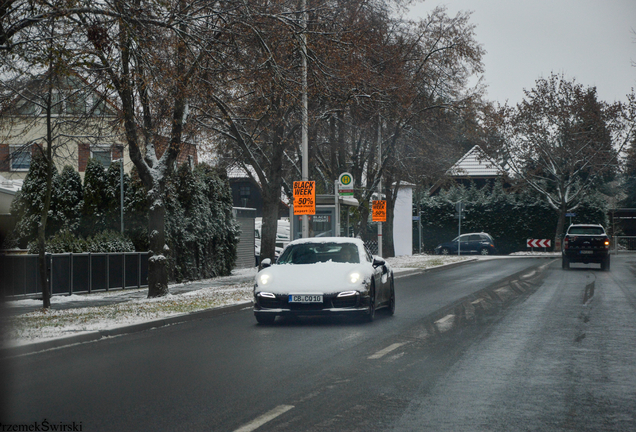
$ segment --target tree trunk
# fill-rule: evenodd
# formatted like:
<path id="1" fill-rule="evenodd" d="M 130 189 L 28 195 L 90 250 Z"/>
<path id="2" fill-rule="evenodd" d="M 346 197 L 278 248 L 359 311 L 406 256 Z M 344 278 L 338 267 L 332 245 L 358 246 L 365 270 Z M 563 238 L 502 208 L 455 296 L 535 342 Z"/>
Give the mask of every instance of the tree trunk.
<path id="1" fill-rule="evenodd" d="M 391 185 L 393 177 L 388 175 L 386 189 L 387 216 L 386 221 L 383 225 L 383 252 L 384 258 L 393 257 L 395 256 L 395 250 L 393 238 L 393 231 L 394 209 L 397 196 L 398 187 L 394 190 Z"/>
<path id="2" fill-rule="evenodd" d="M 167 295 L 169 293 L 168 286 L 168 263 L 165 254 L 170 251 L 165 241 L 165 205 L 163 199 L 163 189 L 156 185 L 157 189 L 160 189 L 149 195 L 150 200 L 149 221 L 149 251 L 148 276 L 148 297 L 158 297 Z"/>
<path id="3" fill-rule="evenodd" d="M 565 222 L 567 207 L 562 203 L 559 213 L 558 223 L 557 224 L 554 245 L 554 251 L 559 252 L 561 251 L 561 243 L 563 235 L 564 230 L 563 229 Z"/>
<path id="4" fill-rule="evenodd" d="M 260 259 L 269 258 L 273 260 L 275 259 L 275 246 L 278 221 L 278 213 L 280 197 L 280 183 L 278 186 L 269 184 L 263 189 L 263 213 L 261 239 Z"/>

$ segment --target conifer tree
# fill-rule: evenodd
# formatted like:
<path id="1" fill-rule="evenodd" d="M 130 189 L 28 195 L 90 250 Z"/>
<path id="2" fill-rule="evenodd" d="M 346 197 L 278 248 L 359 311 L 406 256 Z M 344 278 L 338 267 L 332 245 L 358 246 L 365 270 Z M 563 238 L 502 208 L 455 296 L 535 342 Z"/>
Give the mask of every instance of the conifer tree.
<path id="1" fill-rule="evenodd" d="M 81 231 L 84 237 L 86 238 L 107 228 L 106 221 L 106 214 L 108 207 L 106 172 L 103 166 L 96 160 L 92 158 L 88 162 L 84 179 L 84 202 L 82 210 L 82 222 Z"/>
<path id="2" fill-rule="evenodd" d="M 71 165 L 66 165 L 63 169 L 61 174 L 55 178 L 53 190 L 53 205 L 55 209 L 56 221 L 52 225 L 52 230 L 56 231 L 64 229 L 77 234 L 79 231 L 83 206 L 83 188 L 81 178 L 78 172 Z"/>
<path id="3" fill-rule="evenodd" d="M 17 240 L 19 247 L 25 248 L 29 242 L 34 241 L 37 237 L 41 211 L 44 206 L 46 191 L 47 163 L 39 151 L 34 153 L 29 170 L 23 184 L 22 188 L 17 194 L 11 205 L 11 214 L 16 218 L 17 222 L 12 236 Z M 59 223 L 55 216 L 50 219 L 51 224 L 47 228 L 47 236 L 51 235 L 53 227 Z M 56 215 L 55 206 L 52 201 L 49 213 L 52 216 Z M 56 183 L 58 175 L 57 170 L 53 166 L 53 181 Z"/>

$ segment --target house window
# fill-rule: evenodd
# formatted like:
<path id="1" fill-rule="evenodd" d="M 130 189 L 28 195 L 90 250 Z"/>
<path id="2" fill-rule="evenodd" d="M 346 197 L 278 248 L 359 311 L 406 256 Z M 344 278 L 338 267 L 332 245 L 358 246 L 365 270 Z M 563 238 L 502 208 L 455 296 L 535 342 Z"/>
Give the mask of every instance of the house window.
<path id="1" fill-rule="evenodd" d="M 250 196 L 250 186 L 240 186 L 239 190 L 239 194 L 241 198 L 249 198 Z"/>
<path id="2" fill-rule="evenodd" d="M 111 163 L 112 159 L 111 146 L 92 146 L 91 149 L 91 157 L 97 160 L 101 165 L 105 167 L 109 167 Z"/>
<path id="3" fill-rule="evenodd" d="M 11 171 L 28 171 L 30 167 L 31 161 L 31 151 L 30 147 L 20 146 L 10 146 L 11 164 Z"/>

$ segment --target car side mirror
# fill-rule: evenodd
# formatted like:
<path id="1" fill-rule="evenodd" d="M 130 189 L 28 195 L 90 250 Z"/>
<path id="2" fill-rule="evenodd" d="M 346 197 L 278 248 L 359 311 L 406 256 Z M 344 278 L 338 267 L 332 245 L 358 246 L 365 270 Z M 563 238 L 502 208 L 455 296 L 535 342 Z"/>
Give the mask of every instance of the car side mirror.
<path id="1" fill-rule="evenodd" d="M 272 264 L 271 260 L 270 258 L 266 258 L 262 260 L 260 264 L 260 270 L 270 267 Z"/>
<path id="2" fill-rule="evenodd" d="M 373 259 L 373 264 L 372 264 L 374 268 L 384 265 L 386 262 L 383 258 L 376 256 L 374 256 Z"/>

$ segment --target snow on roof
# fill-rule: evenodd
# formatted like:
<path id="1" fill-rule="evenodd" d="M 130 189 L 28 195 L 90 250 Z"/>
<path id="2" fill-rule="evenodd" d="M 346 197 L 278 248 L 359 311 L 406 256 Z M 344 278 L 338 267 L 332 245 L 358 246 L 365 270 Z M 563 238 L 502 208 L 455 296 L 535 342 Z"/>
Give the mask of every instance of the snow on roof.
<path id="1" fill-rule="evenodd" d="M 15 195 L 21 189 L 23 184 L 23 180 L 13 180 L 7 179 L 0 174 L 0 192 L 6 193 L 11 195 Z"/>
<path id="2" fill-rule="evenodd" d="M 350 237 L 311 237 L 309 238 L 305 238 L 297 239 L 290 243 L 290 245 L 293 245 L 305 243 L 354 243 L 359 245 L 364 246 L 364 244 L 361 239 Z"/>
<path id="3" fill-rule="evenodd" d="M 501 175 L 504 171 L 477 145 L 476 145 L 447 171 L 448 174 L 455 177 L 489 177 Z"/>
<path id="4" fill-rule="evenodd" d="M 245 167 L 238 164 L 234 164 L 227 167 L 227 172 L 228 178 L 233 179 L 248 178 L 252 178 L 258 181 L 258 177 L 255 170 L 249 164 Z"/>

